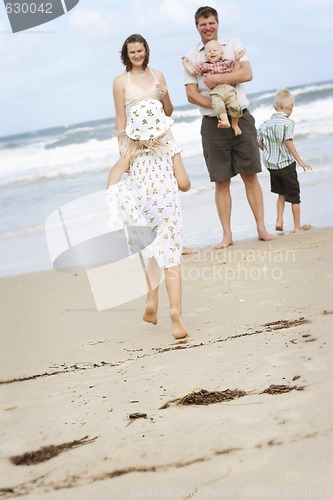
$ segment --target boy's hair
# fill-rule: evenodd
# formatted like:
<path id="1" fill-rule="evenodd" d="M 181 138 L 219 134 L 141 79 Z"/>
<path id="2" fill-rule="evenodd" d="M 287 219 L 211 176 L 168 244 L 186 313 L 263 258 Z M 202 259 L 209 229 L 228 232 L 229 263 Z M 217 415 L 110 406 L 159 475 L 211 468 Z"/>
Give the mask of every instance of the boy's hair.
<path id="1" fill-rule="evenodd" d="M 219 22 L 218 15 L 217 11 L 213 8 L 208 6 L 203 6 L 205 7 L 199 7 L 196 12 L 195 15 L 195 22 L 196 26 L 198 26 L 199 18 L 202 17 L 207 18 L 213 15 L 218 24 Z"/>
<path id="2" fill-rule="evenodd" d="M 277 112 L 278 111 L 288 108 L 293 105 L 294 101 L 293 97 L 291 93 L 287 88 L 282 88 L 284 89 L 278 89 L 275 96 L 274 106 Z"/>
<path id="3" fill-rule="evenodd" d="M 146 53 L 145 59 L 143 63 L 143 70 L 144 68 L 145 70 L 148 65 L 150 52 L 148 44 L 144 37 L 139 34 L 131 34 L 124 42 L 122 48 L 120 52 L 121 56 L 121 59 L 126 68 L 127 72 L 131 70 L 132 68 L 132 64 L 128 56 L 128 47 L 127 47 L 129 43 L 142 43 L 144 46 Z"/>

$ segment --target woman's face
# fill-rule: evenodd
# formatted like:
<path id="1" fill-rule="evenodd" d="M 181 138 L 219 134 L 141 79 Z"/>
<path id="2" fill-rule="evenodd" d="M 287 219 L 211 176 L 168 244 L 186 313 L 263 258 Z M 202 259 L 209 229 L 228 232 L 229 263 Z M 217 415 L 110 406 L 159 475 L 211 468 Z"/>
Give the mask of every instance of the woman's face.
<path id="1" fill-rule="evenodd" d="M 141 67 L 143 64 L 145 60 L 146 56 L 146 51 L 143 43 L 139 42 L 131 42 L 127 44 L 127 49 L 128 57 L 133 67 Z"/>

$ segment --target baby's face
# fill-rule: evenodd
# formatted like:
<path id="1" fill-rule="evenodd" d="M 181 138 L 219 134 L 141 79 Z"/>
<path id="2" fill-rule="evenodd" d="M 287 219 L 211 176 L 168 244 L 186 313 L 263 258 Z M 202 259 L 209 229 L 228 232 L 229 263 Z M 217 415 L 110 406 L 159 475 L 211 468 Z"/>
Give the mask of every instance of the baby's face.
<path id="1" fill-rule="evenodd" d="M 215 62 L 219 60 L 220 60 L 223 55 L 223 51 L 219 42 L 218 42 L 214 40 L 207 42 L 205 46 L 205 55 L 208 61 L 211 62 Z"/>

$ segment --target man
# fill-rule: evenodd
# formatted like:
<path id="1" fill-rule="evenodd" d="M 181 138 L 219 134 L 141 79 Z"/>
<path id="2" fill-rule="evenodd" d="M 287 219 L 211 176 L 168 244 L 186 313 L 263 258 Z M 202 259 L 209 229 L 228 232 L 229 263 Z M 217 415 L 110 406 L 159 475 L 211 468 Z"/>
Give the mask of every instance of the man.
<path id="1" fill-rule="evenodd" d="M 259 240 L 269 241 L 276 238 L 267 232 L 264 222 L 264 213 L 262 193 L 256 174 L 261 171 L 261 166 L 259 150 L 257 144 L 256 130 L 253 117 L 246 108 L 249 103 L 241 83 L 252 80 L 252 70 L 247 57 L 243 56 L 240 62 L 240 68 L 232 72 L 220 74 L 211 74 L 204 76 L 185 74 L 185 81 L 187 97 L 189 102 L 198 106 L 203 117 L 201 130 L 203 151 L 211 181 L 215 183 L 215 201 L 223 232 L 223 239 L 215 248 L 221 249 L 226 248 L 233 244 L 231 228 L 231 209 L 232 203 L 230 191 L 230 181 L 233 176 L 240 174 L 245 186 L 247 198 L 256 222 Z M 225 58 L 235 59 L 235 54 L 244 48 L 238 39 L 218 38 L 218 31 L 219 23 L 217 10 L 207 6 L 198 9 L 195 14 L 195 22 L 202 41 L 185 55 L 194 68 L 197 63 L 205 60 L 204 46 L 209 40 L 218 40 L 222 45 Z M 237 97 L 244 114 L 238 121 L 243 134 L 236 136 L 232 128 L 217 128 L 218 119 L 213 111 L 209 93 L 216 84 L 236 84 Z"/>

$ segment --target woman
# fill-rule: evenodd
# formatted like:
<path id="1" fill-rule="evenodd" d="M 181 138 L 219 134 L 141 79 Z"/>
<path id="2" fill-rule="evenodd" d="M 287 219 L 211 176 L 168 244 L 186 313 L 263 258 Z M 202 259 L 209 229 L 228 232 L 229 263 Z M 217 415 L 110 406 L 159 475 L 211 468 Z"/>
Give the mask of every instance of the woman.
<path id="1" fill-rule="evenodd" d="M 149 61 L 149 47 L 147 42 L 140 34 L 133 34 L 126 39 L 121 50 L 121 59 L 125 67 L 125 71 L 114 79 L 113 94 L 116 116 L 116 128 L 119 139 L 124 132 L 126 125 L 129 109 L 140 100 L 150 98 L 161 101 L 166 116 L 172 116 L 173 108 L 168 92 L 163 72 L 151 69 L 148 65 Z"/>
<path id="2" fill-rule="evenodd" d="M 171 116 L 173 111 L 173 106 L 169 96 L 165 78 L 161 71 L 151 69 L 148 65 L 150 52 L 148 44 L 144 37 L 139 34 L 131 34 L 124 42 L 120 52 L 122 61 L 125 67 L 125 71 L 119 75 L 115 77 L 113 85 L 113 94 L 116 117 L 116 131 L 118 136 L 119 148 L 121 155 L 125 144 L 125 131 L 127 119 L 130 108 L 138 102 L 144 99 L 155 99 L 161 102 L 166 116 Z M 182 252 L 183 255 L 195 253 L 197 252 L 184 246 Z M 169 138 L 172 139 L 171 131 L 169 129 Z"/>

